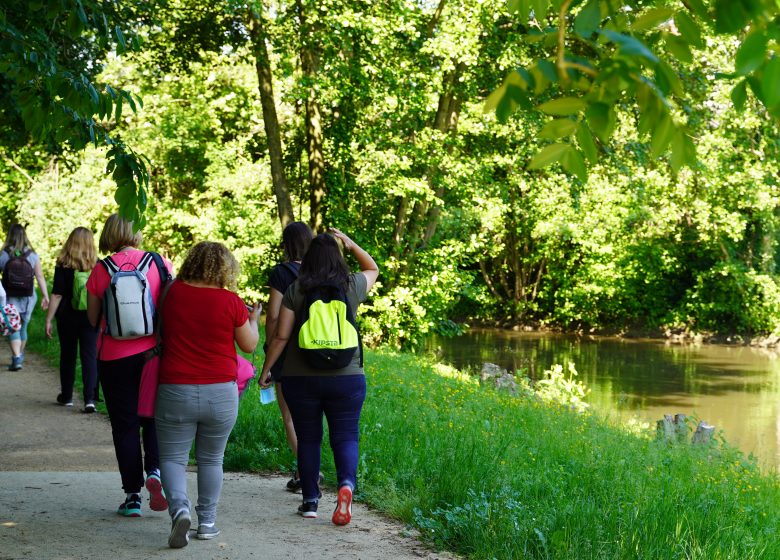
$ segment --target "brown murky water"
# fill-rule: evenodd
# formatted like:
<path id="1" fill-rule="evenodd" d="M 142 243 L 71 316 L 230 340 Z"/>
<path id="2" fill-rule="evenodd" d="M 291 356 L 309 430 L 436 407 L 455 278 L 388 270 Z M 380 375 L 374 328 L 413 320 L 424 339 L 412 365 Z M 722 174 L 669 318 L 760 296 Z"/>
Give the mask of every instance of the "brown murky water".
<path id="1" fill-rule="evenodd" d="M 776 470 L 780 464 L 780 353 L 772 350 L 740 346 L 676 344 L 653 340 L 625 340 L 609 338 L 585 338 L 550 334 L 524 333 L 491 329 L 473 329 L 467 334 L 454 338 L 432 337 L 427 345 L 441 360 L 457 367 L 472 366 L 478 368 L 485 362 L 495 363 L 510 370 L 522 370 L 533 378 L 554 364 L 574 363 L 580 378 L 590 389 L 588 400 L 595 409 L 627 421 L 633 417 L 655 424 L 665 414 L 683 413 L 704 420 L 722 430 L 724 438 L 748 454 L 752 453 L 765 468 Z"/>

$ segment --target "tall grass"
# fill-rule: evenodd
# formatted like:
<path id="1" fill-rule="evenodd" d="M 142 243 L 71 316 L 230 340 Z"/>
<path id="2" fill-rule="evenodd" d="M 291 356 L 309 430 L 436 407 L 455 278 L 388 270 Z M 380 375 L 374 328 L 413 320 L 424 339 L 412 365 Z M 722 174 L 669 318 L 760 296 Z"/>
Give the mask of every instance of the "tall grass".
<path id="1" fill-rule="evenodd" d="M 741 453 L 722 443 L 701 447 L 656 442 L 649 433 L 636 433 L 611 424 L 594 413 L 582 414 L 532 398 L 519 398 L 482 387 L 472 378 L 425 358 L 388 351 L 366 351 L 368 394 L 362 416 L 358 498 L 420 529 L 425 540 L 477 559 L 763 559 L 780 559 L 780 483 L 774 474 L 764 473 Z M 295 462 L 286 445 L 278 407 L 260 404 L 255 382 L 241 401 L 238 420 L 228 445 L 224 464 L 228 470 L 261 471 L 290 470 Z M 35 317 L 31 330 L 30 350 L 47 352 L 56 361 L 56 344 L 43 338 L 43 318 Z M 329 481 L 334 479 L 331 453 L 323 452 L 323 469 Z"/>
<path id="2" fill-rule="evenodd" d="M 368 394 L 361 421 L 361 445 L 358 498 L 420 529 L 429 542 L 476 558 L 647 559 L 780 559 L 780 485 L 774 474 L 762 473 L 755 464 L 724 444 L 696 447 L 655 442 L 650 433 L 638 434 L 611 424 L 596 414 L 579 414 L 565 407 L 531 398 L 518 398 L 482 387 L 472 378 L 423 358 L 386 351 L 366 351 Z M 232 436 L 226 460 L 235 469 L 264 470 L 291 463 L 276 407 L 259 405 L 255 387 L 242 402 L 240 418 Z M 333 481 L 332 464 L 326 463 L 324 470 Z"/>

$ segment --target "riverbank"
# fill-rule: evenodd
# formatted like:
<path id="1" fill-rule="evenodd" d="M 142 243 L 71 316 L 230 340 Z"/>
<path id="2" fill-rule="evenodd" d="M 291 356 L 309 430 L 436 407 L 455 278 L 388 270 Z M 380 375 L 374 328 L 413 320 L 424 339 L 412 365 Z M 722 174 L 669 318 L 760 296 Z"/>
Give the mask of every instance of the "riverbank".
<path id="1" fill-rule="evenodd" d="M 660 329 L 651 329 L 635 327 L 627 328 L 611 327 L 585 330 L 581 329 L 568 330 L 558 327 L 535 324 L 516 324 L 509 322 L 468 322 L 472 328 L 495 329 L 527 333 L 550 333 L 580 337 L 599 338 L 663 340 L 676 344 L 714 344 L 744 346 L 751 346 L 765 348 L 780 348 L 780 335 L 771 333 L 753 334 L 698 332 L 694 332 L 683 329 L 664 328 Z"/>

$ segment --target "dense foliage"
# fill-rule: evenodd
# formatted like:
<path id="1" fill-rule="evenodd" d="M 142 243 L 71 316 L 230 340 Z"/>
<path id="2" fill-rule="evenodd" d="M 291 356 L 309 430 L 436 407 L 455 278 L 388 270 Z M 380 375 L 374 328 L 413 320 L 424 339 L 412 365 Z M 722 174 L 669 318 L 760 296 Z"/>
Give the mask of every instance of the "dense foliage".
<path id="1" fill-rule="evenodd" d="M 558 325 L 570 329 L 672 328 L 753 333 L 780 329 L 780 291 L 777 283 L 780 134 L 753 82 L 775 67 L 776 24 L 768 7 L 747 31 L 763 38 L 746 54 L 741 31 L 722 35 L 697 18 L 699 37 L 679 48 L 692 56 L 665 62 L 662 73 L 648 74 L 664 109 L 677 125 L 659 140 L 636 87 L 614 80 L 598 87 L 615 93 L 601 121 L 584 109 L 551 120 L 542 110 L 485 112 L 485 100 L 505 85 L 510 68 L 534 68 L 543 57 L 557 56 L 557 35 L 548 30 L 542 37 L 501 0 L 363 2 L 352 0 L 204 4 L 189 0 L 168 0 L 152 25 L 139 29 L 146 49 L 103 60 L 100 82 L 125 84 L 132 99 L 144 99 L 143 111 L 121 114 L 124 141 L 150 158 L 146 242 L 179 261 L 194 241 L 207 238 L 226 241 L 244 264 L 240 287 L 246 296 L 262 296 L 269 267 L 279 258 L 280 225 L 292 218 L 346 231 L 375 256 L 383 273 L 362 319 L 367 341 L 411 345 L 432 329 L 453 333 L 464 320 Z M 31 144 L 8 145 L 0 170 L 15 201 L 4 202 L 5 225 L 16 219 L 28 224 L 32 241 L 49 262 L 72 227 L 85 224 L 97 228 L 114 206 L 114 186 L 103 177 L 102 149 L 90 147 L 78 155 L 51 157 Z M 685 4 L 670 1 L 641 25 L 631 16 L 620 33 L 674 52 L 678 41 L 661 14 L 680 24 Z M 554 28 L 564 5 L 570 12 L 564 17 L 579 46 L 584 30 L 581 13 L 595 3 L 541 2 L 533 21 Z M 599 42 L 594 65 L 631 65 L 635 51 Z M 532 162 L 552 139 L 566 144 L 559 154 L 563 168 Z M 550 75 L 535 103 L 571 97 Z M 678 137 L 696 156 L 682 159 L 664 149 Z M 592 148 L 596 153 L 585 174 L 572 154 L 581 149 L 586 160 Z M 733 104 L 734 90 L 748 86 L 754 93 Z M 610 27 L 606 3 L 600 3 L 601 26 Z M 29 163 L 25 177 L 7 159 Z M 633 11 L 646 16 L 642 2 Z"/>

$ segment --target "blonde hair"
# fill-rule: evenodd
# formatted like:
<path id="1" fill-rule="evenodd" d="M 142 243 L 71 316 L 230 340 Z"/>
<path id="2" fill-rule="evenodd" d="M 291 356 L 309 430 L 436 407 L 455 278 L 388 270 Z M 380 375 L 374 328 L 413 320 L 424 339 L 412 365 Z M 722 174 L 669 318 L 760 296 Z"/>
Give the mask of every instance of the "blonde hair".
<path id="1" fill-rule="evenodd" d="M 23 226 L 19 224 L 13 224 L 9 230 L 7 236 L 3 249 L 3 250 L 12 249 L 21 253 L 27 250 L 34 251 L 27 237 Z"/>
<path id="2" fill-rule="evenodd" d="M 177 278 L 186 282 L 198 282 L 221 288 L 235 289 L 240 268 L 238 262 L 229 250 L 222 244 L 217 242 L 203 241 L 191 248 L 186 257 L 179 271 Z"/>
<path id="3" fill-rule="evenodd" d="M 81 271 L 90 271 L 96 265 L 97 257 L 94 242 L 94 237 L 92 231 L 83 227 L 77 227 L 71 233 L 60 251 L 56 261 L 56 265 Z"/>
<path id="4" fill-rule="evenodd" d="M 141 231 L 133 232 L 133 222 L 123 219 L 119 214 L 115 213 L 108 217 L 101 233 L 99 241 L 99 249 L 101 253 L 116 253 L 124 247 L 140 248 L 143 238 Z"/>

